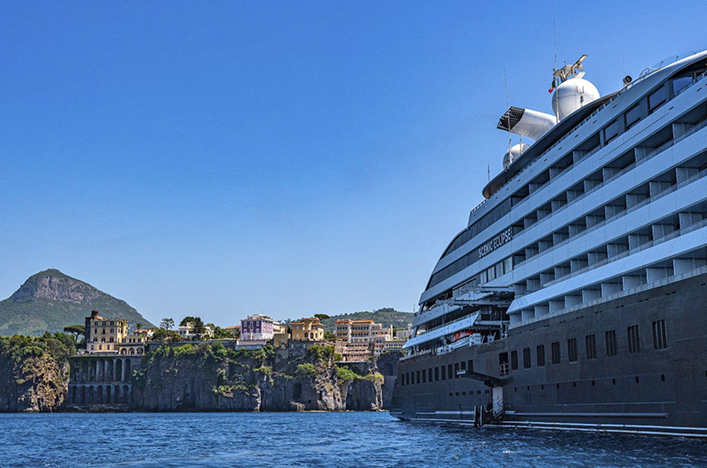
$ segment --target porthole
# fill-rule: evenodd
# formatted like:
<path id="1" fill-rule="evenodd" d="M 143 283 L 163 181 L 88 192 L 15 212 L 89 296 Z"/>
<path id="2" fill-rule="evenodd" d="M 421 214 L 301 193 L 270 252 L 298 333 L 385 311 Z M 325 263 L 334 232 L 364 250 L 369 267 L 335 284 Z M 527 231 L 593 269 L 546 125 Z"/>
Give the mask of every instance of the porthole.
<path id="1" fill-rule="evenodd" d="M 592 386 L 595 386 L 595 382 L 593 379 L 592 384 Z"/>
<path id="2" fill-rule="evenodd" d="M 527 391 L 530 391 L 530 387 L 528 385 L 527 387 Z"/>
<path id="3" fill-rule="evenodd" d="M 639 382 L 639 378 L 640 377 L 636 376 L 635 381 L 638 385 Z"/>
<path id="4" fill-rule="evenodd" d="M 544 385 L 545 384 L 541 385 L 541 390 L 544 390 Z"/>
<path id="5" fill-rule="evenodd" d="M 560 384 L 558 382 L 556 385 L 557 390 L 558 389 L 560 388 Z"/>
<path id="6" fill-rule="evenodd" d="M 517 392 L 517 387 L 514 387 L 514 392 Z"/>
<path id="7" fill-rule="evenodd" d="M 665 382 L 666 378 L 664 374 L 661 374 L 661 381 L 664 382 Z"/>
<path id="8" fill-rule="evenodd" d="M 577 384 L 576 386 L 576 382 L 573 382 L 573 387 L 576 388 Z"/>
<path id="9" fill-rule="evenodd" d="M 616 385 L 616 379 L 612 379 L 612 384 L 615 385 Z"/>

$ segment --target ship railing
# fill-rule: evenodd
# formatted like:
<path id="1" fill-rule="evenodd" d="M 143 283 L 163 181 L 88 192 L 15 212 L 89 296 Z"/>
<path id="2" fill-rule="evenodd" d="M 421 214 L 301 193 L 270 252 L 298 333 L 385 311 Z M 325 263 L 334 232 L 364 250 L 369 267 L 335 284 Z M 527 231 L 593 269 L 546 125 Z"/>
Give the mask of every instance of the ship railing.
<path id="1" fill-rule="evenodd" d="M 517 178 L 521 174 L 527 170 L 540 160 L 542 159 L 565 140 L 575 133 L 575 131 L 584 124 L 595 117 L 600 112 L 610 104 L 624 92 L 629 87 L 625 87 L 613 96 L 584 119 L 581 122 L 574 126 L 572 130 L 568 132 L 556 142 L 522 169 L 512 178 L 505 183 L 496 190 L 496 194 L 503 188 Z M 701 80 L 707 75 L 707 71 L 694 79 L 692 83 L 688 85 L 672 96 L 666 103 L 673 99 L 674 97 L 688 89 Z M 596 148 L 591 153 L 599 150 L 601 148 Z M 636 80 L 631 84 L 633 85 L 639 80 Z M 590 155 L 588 153 L 585 158 Z"/>
<path id="2" fill-rule="evenodd" d="M 530 318 L 510 325 L 510 328 L 515 328 L 559 316 L 579 310 L 611 301 L 627 296 L 684 280 L 707 273 L 707 265 L 699 267 L 681 274 L 671 276 L 626 290 L 615 293 L 611 295 L 575 305 L 550 313 L 537 317 Z"/>
<path id="3" fill-rule="evenodd" d="M 604 181 L 565 205 L 560 209 L 544 217 L 543 220 L 548 219 L 563 213 L 570 208 L 581 201 L 587 196 L 594 193 L 602 188 L 609 183 L 633 169 L 660 154 L 677 143 L 707 126 L 707 119 L 699 124 L 689 129 L 683 134 L 648 153 L 645 157 L 621 170 Z M 615 220 L 647 205 L 705 176 L 707 173 L 703 171 L 649 198 L 648 198 L 629 208 L 609 218 L 604 220 L 577 234 L 556 244 L 542 253 L 548 252 L 554 249 L 567 244 L 598 229 Z M 536 257 L 534 256 L 516 264 L 514 268 L 517 268 Z"/>
<path id="4" fill-rule="evenodd" d="M 693 231 L 707 226 L 707 219 L 705 219 L 682 229 L 674 231 L 660 238 L 645 243 L 639 246 L 598 262 L 580 269 L 574 272 L 543 284 L 543 288 L 565 281 L 580 274 L 637 253 L 654 246 L 670 240 Z"/>

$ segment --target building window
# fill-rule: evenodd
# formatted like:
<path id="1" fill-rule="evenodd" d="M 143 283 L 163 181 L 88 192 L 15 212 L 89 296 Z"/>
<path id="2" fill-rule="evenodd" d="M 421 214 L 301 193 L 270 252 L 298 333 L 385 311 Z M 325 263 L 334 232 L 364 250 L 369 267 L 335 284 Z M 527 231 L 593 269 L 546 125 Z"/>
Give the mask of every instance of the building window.
<path id="1" fill-rule="evenodd" d="M 551 343 L 551 347 L 552 363 L 555 364 L 559 364 L 561 361 L 561 359 L 560 342 L 553 342 Z"/>
<path id="2" fill-rule="evenodd" d="M 538 345 L 537 348 L 537 366 L 542 368 L 545 364 L 545 354 L 544 345 Z"/>
<path id="3" fill-rule="evenodd" d="M 530 348 L 526 348 L 523 350 L 523 354 L 524 368 L 526 368 L 526 369 L 531 367 L 531 355 Z"/>
<path id="4" fill-rule="evenodd" d="M 587 359 L 596 359 L 596 338 L 594 334 L 586 336 L 585 340 L 586 350 L 586 355 Z"/>
<path id="5" fill-rule="evenodd" d="M 518 354 L 516 350 L 513 350 L 511 353 L 511 369 L 513 370 L 517 370 L 518 368 Z"/>
<path id="6" fill-rule="evenodd" d="M 663 349 L 667 347 L 667 337 L 665 324 L 665 320 L 661 320 L 652 322 L 653 337 L 654 349 Z"/>
<path id="7" fill-rule="evenodd" d="M 629 353 L 635 353 L 640 352 L 640 338 L 639 334 L 638 325 L 635 325 L 628 327 L 627 331 L 628 339 L 628 349 Z"/>
<path id="8" fill-rule="evenodd" d="M 578 358 L 577 347 L 577 342 L 576 338 L 572 338 L 568 340 L 568 354 L 569 362 L 577 362 Z"/>

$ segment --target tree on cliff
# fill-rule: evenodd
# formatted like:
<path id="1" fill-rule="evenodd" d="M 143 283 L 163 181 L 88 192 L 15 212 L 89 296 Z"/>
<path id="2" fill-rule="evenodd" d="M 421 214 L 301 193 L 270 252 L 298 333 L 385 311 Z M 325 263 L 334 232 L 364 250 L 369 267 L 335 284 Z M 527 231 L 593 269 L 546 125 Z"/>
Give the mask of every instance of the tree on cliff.
<path id="1" fill-rule="evenodd" d="M 174 319 L 170 318 L 163 318 L 161 322 L 160 323 L 160 328 L 167 330 L 171 330 L 175 327 L 175 323 Z"/>
<path id="2" fill-rule="evenodd" d="M 63 330 L 67 333 L 73 335 L 75 344 L 76 343 L 78 343 L 79 336 L 84 336 L 85 338 L 85 325 L 71 325 L 70 326 L 66 326 Z"/>

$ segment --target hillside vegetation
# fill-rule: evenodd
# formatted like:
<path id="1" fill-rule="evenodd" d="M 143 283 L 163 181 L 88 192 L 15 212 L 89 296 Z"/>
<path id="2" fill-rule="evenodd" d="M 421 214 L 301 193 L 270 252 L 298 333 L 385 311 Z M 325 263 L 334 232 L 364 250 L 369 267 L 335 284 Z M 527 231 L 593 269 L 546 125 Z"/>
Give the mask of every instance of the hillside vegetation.
<path id="1" fill-rule="evenodd" d="M 84 323 L 85 318 L 93 310 L 99 310 L 102 316 L 108 318 L 125 318 L 132 325 L 139 322 L 145 326 L 153 325 L 138 312 L 124 301 L 111 296 L 84 282 L 68 276 L 57 270 L 51 269 L 36 274 L 27 279 L 17 291 L 9 298 L 0 302 L 0 335 L 10 336 L 15 334 L 40 336 L 47 332 L 53 333 L 62 331 L 65 326 Z"/>
<path id="2" fill-rule="evenodd" d="M 385 328 L 391 325 L 395 328 L 407 328 L 408 324 L 412 323 L 414 313 L 398 311 L 392 308 L 383 308 L 372 311 L 363 311 L 337 315 L 323 320 L 326 331 L 333 332 L 335 328 L 335 320 L 372 320 L 383 325 Z"/>

